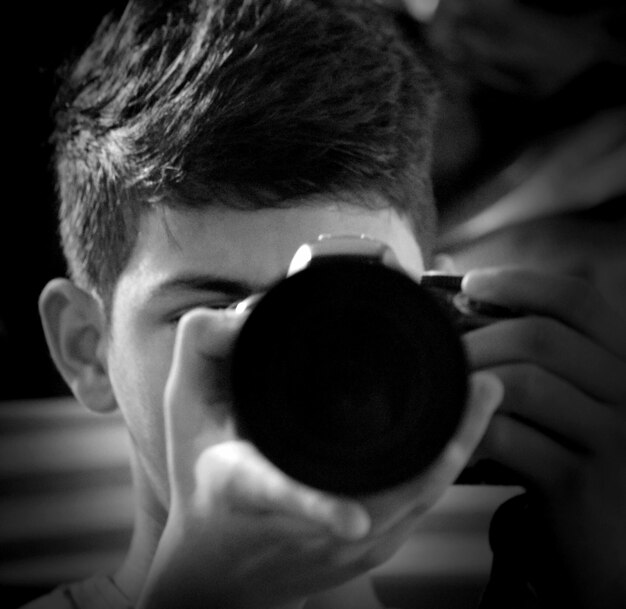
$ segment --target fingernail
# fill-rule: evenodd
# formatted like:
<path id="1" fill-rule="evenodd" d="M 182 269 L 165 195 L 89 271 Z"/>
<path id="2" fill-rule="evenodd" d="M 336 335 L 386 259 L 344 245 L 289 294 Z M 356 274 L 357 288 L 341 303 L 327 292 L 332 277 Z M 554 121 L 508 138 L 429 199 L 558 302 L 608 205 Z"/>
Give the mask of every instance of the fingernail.
<path id="1" fill-rule="evenodd" d="M 490 268 L 485 268 L 483 269 L 474 269 L 467 272 L 464 276 L 462 282 L 462 290 L 468 293 L 477 294 L 492 282 L 494 277 L 500 272 L 496 269 Z"/>

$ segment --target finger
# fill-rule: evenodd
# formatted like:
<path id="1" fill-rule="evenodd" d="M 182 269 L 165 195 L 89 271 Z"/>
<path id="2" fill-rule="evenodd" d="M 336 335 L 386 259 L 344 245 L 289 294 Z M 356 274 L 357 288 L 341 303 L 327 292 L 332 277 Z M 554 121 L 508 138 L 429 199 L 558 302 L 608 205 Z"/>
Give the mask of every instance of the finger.
<path id="1" fill-rule="evenodd" d="M 210 485 L 220 483 L 224 486 L 223 491 L 229 498 L 234 508 L 243 511 L 274 512 L 302 519 L 325 528 L 338 537 L 353 540 L 359 539 L 367 535 L 371 524 L 369 516 L 364 507 L 356 501 L 340 498 L 307 486 L 289 477 L 270 462 L 250 442 L 234 441 L 221 444 L 205 452 L 197 467 L 207 467 L 207 460 L 211 469 L 217 467 L 222 473 L 221 482 L 214 476 L 198 476 L 198 479 L 207 480 Z"/>
<path id="2" fill-rule="evenodd" d="M 165 432 L 167 441 L 170 470 L 175 479 L 191 475 L 192 466 L 202 449 L 232 436 L 232 424 L 228 401 L 229 396 L 226 360 L 242 319 L 231 312 L 202 309 L 194 309 L 182 317 L 178 325 L 171 367 L 164 393 Z"/>
<path id="3" fill-rule="evenodd" d="M 523 317 L 492 324 L 468 333 L 463 336 L 472 369 L 478 370 L 506 364 L 527 363 L 542 367 L 600 401 L 613 404 L 626 403 L 626 363 L 587 337 L 553 319 L 542 317 Z"/>
<path id="4" fill-rule="evenodd" d="M 470 378 L 470 393 L 463 418 L 454 436 L 450 440 L 434 464 L 424 473 L 398 487 L 377 494 L 366 499 L 367 508 L 376 526 L 376 533 L 387 532 L 400 523 L 409 520 L 413 521 L 432 506 L 443 494 L 454 481 L 469 461 L 472 454 L 485 433 L 491 417 L 499 405 L 504 391 L 500 379 L 491 373 L 481 372 L 472 374 Z"/>
<path id="5" fill-rule="evenodd" d="M 502 380 L 504 388 L 504 395 L 498 412 L 502 414 L 513 415 L 531 426 L 538 428 L 571 450 L 586 452 L 596 452 L 605 440 L 607 430 L 612 424 L 612 414 L 609 408 L 591 399 L 572 385 L 536 366 L 529 364 L 507 366 L 499 366 L 490 370 Z"/>
<path id="6" fill-rule="evenodd" d="M 500 405 L 504 395 L 504 388 L 501 381 L 496 375 L 486 372 L 476 372 L 470 376 L 470 394 L 463 418 L 457 431 L 444 450 L 432 475 L 443 477 L 451 482 L 456 479 L 469 460 L 485 433 L 493 414 Z"/>
<path id="7" fill-rule="evenodd" d="M 582 459 L 540 431 L 519 420 L 497 412 L 491 422 L 481 445 L 485 455 L 519 475 L 528 487 L 545 493 L 564 488 L 573 483 L 582 465 Z"/>
<path id="8" fill-rule="evenodd" d="M 609 304 L 591 284 L 578 278 L 521 268 L 489 268 L 469 271 L 465 276 L 463 282 L 463 290 L 470 298 L 538 314 L 556 318 L 587 336 L 619 357 L 626 358 L 626 320 L 615 310 Z"/>

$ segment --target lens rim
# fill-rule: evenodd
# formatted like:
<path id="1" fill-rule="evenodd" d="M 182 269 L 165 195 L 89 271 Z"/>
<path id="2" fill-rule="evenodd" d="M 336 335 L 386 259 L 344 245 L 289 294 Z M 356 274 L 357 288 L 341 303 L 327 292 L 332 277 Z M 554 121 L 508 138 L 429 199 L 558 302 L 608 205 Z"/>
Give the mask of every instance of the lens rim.
<path id="1" fill-rule="evenodd" d="M 348 495 L 373 493 L 394 486 L 418 475 L 436 459 L 458 426 L 464 410 L 467 393 L 467 359 L 462 343 L 449 315 L 427 291 L 404 273 L 393 268 L 352 257 L 344 257 L 309 267 L 277 283 L 257 302 L 238 335 L 231 358 L 231 374 L 234 413 L 239 434 L 253 442 L 266 457 L 289 475 L 311 486 Z M 359 446 L 357 450 L 337 444 L 329 446 L 292 422 L 298 418 L 290 416 L 291 426 L 284 425 L 285 413 L 298 405 L 278 403 L 271 370 L 273 358 L 290 357 L 288 346 L 290 338 L 283 330 L 299 323 L 309 310 L 322 306 L 335 307 L 340 301 L 345 306 L 366 306 L 379 311 L 380 319 L 392 320 L 403 327 L 407 341 L 414 345 L 419 391 L 426 396 L 420 409 L 407 408 L 403 422 L 393 431 Z"/>

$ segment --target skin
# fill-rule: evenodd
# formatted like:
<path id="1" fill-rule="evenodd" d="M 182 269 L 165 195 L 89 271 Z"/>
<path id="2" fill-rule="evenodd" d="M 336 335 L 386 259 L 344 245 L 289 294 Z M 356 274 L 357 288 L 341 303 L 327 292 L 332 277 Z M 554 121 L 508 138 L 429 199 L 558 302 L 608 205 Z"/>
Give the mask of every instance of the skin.
<path id="1" fill-rule="evenodd" d="M 503 392 L 494 376 L 481 374 L 474 377 L 465 419 L 437 462 L 423 476 L 391 491 L 359 501 L 332 496 L 289 479 L 234 433 L 228 388 L 224 383 L 224 362 L 245 316 L 222 308 L 266 287 L 284 275 L 296 247 L 322 234 L 367 235 L 390 244 L 405 272 L 417 279 L 424 270 L 424 256 L 407 220 L 388 208 L 371 212 L 336 200 L 316 200 L 291 209 L 243 211 L 218 206 L 192 211 L 160 208 L 143 216 L 136 248 L 115 289 L 110 327 L 105 324 L 99 300 L 65 280 L 53 280 L 42 293 L 40 308 L 53 358 L 78 399 L 94 411 L 104 412 L 120 408 L 132 440 L 134 479 L 138 498 L 134 537 L 126 560 L 114 577 L 117 584 L 138 607 L 159 608 L 185 606 L 274 607 L 299 606 L 311 595 L 357 577 L 390 557 L 410 533 L 420 515 L 434 504 L 461 471 L 479 441 Z"/>

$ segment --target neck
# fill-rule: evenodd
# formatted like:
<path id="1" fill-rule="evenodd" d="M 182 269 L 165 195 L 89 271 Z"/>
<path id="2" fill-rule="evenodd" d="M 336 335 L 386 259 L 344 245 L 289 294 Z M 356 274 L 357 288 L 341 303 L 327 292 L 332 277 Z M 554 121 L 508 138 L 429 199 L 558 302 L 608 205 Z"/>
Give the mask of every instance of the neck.
<path id="1" fill-rule="evenodd" d="M 167 512 L 158 498 L 137 455 L 133 452 L 131 459 L 134 492 L 136 497 L 133 535 L 125 560 L 115 573 L 113 579 L 116 585 L 132 605 L 136 603 L 140 596 L 146 580 L 167 519 Z"/>

